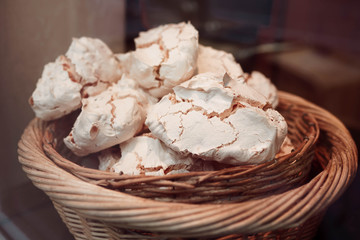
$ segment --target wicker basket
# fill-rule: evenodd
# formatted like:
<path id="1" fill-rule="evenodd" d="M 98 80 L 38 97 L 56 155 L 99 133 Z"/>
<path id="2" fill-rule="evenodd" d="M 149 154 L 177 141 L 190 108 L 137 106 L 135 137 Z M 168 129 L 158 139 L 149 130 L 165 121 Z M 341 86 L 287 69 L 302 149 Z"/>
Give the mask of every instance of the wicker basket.
<path id="1" fill-rule="evenodd" d="M 340 121 L 323 109 L 299 97 L 280 91 L 280 109 L 289 123 L 290 137 L 296 146 L 295 151 L 268 163 L 256 166 L 236 167 L 210 172 L 199 172 L 160 177 L 134 177 L 114 174 L 82 167 L 68 160 L 69 153 L 63 147 L 59 139 L 68 120 L 64 122 L 58 121 L 50 123 L 34 119 L 26 129 L 19 143 L 19 158 L 24 170 L 33 183 L 50 197 L 61 217 L 76 239 L 167 239 L 171 238 L 222 239 L 309 239 L 314 235 L 324 213 L 329 205 L 339 197 L 350 183 L 357 171 L 357 149 L 349 133 Z M 315 148 L 315 144 L 320 128 L 320 135 Z M 312 162 L 314 151 L 316 156 Z"/>
<path id="2" fill-rule="evenodd" d="M 160 177 L 156 176 L 137 176 L 121 175 L 111 172 L 106 172 L 83 167 L 73 162 L 80 162 L 85 158 L 78 158 L 65 146 L 62 140 L 69 132 L 77 115 L 77 113 L 45 125 L 44 130 L 43 148 L 46 155 L 61 168 L 71 173 L 84 181 L 137 196 L 161 201 L 191 203 L 208 203 L 241 202 L 250 199 L 262 198 L 291 189 L 305 182 L 309 174 L 314 154 L 315 144 L 319 135 L 319 128 L 314 117 L 293 105 L 288 103 L 279 103 L 279 109 L 287 120 L 289 131 L 288 135 L 295 147 L 294 152 L 259 165 L 250 165 L 222 168 L 220 170 L 208 172 L 204 171 L 169 175 Z"/>

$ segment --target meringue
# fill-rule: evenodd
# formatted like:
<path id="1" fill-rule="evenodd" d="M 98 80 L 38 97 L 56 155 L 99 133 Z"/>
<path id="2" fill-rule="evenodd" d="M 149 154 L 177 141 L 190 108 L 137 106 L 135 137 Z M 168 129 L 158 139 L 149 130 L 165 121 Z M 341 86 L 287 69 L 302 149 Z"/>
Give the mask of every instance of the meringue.
<path id="1" fill-rule="evenodd" d="M 189 23 L 183 23 L 176 24 L 171 24 L 163 25 L 145 32 L 141 32 L 135 40 L 136 50 L 128 53 L 116 55 L 122 65 L 121 69 L 132 78 L 138 81 L 141 87 L 145 89 L 155 97 L 160 98 L 171 91 L 173 87 L 191 78 L 195 71 L 198 52 L 198 31 Z"/>
<path id="2" fill-rule="evenodd" d="M 99 39 L 86 37 L 79 38 L 74 38 L 68 50 L 65 55 L 68 57 L 75 66 L 76 71 L 82 78 L 81 82 L 84 87 L 82 91 L 82 97 L 93 96 L 105 90 L 110 84 L 110 83 L 118 81 L 121 77 L 122 73 L 118 62 L 113 53 L 105 43 Z"/>
<path id="3" fill-rule="evenodd" d="M 142 130 L 145 119 L 148 106 L 155 103 L 157 100 L 150 96 L 140 89 L 135 81 L 129 78 L 124 75 L 121 80 L 111 86 L 101 93 L 95 96 L 86 98 L 82 100 L 82 110 L 75 122 L 73 128 L 68 136 L 64 140 L 67 147 L 79 156 L 84 156 L 96 152 L 123 142 L 129 139 Z"/>
<path id="4" fill-rule="evenodd" d="M 53 120 L 61 117 L 77 109 L 81 106 L 81 97 L 80 90 L 83 88 L 80 82 L 81 78 L 75 71 L 75 66 L 71 63 L 69 59 L 62 55 L 58 57 L 55 61 L 47 64 L 44 67 L 41 78 L 37 81 L 36 88 L 29 100 L 30 105 L 35 113 L 36 117 L 46 120 Z"/>
<path id="5" fill-rule="evenodd" d="M 240 78 L 243 73 L 241 66 L 235 60 L 234 56 L 230 53 L 220 50 L 215 49 L 211 47 L 199 44 L 199 48 L 197 62 L 197 74 L 203 73 L 210 72 L 218 74 L 222 77 L 226 72 L 231 78 L 235 79 Z"/>
<path id="6" fill-rule="evenodd" d="M 252 74 L 244 73 L 240 78 L 234 79 L 232 79 L 229 83 L 230 86 L 239 84 L 240 83 L 244 83 L 251 87 L 264 96 L 268 102 L 272 105 L 273 108 L 276 108 L 278 104 L 279 100 L 278 98 L 277 89 L 270 79 L 268 78 L 263 74 L 257 71 L 254 71 L 250 73 Z"/>
<path id="7" fill-rule="evenodd" d="M 46 120 L 53 120 L 61 117 L 81 107 L 81 100 L 89 96 L 94 96 L 105 90 L 110 84 L 119 80 L 122 73 L 118 62 L 109 48 L 100 39 L 83 37 L 78 39 L 74 38 L 70 46 L 65 55 L 61 55 L 54 62 L 45 64 L 41 78 L 37 82 L 36 88 L 29 100 L 30 105 L 33 109 L 37 117 Z"/>
<path id="8" fill-rule="evenodd" d="M 97 157 L 99 162 L 98 169 L 104 171 L 109 171 L 114 172 L 114 170 L 112 168 L 113 165 L 117 162 L 118 162 L 121 157 L 121 152 L 118 144 L 113 147 L 109 148 L 103 150 L 98 153 Z"/>
<path id="9" fill-rule="evenodd" d="M 121 153 L 121 157 L 112 150 L 106 150 L 100 153 L 98 157 L 100 162 L 99 169 L 104 170 L 110 169 L 110 171 L 131 175 L 144 175 L 161 176 L 169 174 L 184 173 L 189 172 L 194 163 L 193 158 L 181 156 L 165 146 L 161 141 L 149 135 L 143 135 L 132 138 L 129 140 L 120 144 Z"/>
<path id="10" fill-rule="evenodd" d="M 218 74 L 210 73 L 205 73 L 198 75 L 178 86 L 174 87 L 174 92 L 163 97 L 157 104 L 153 105 L 149 112 L 145 123 L 149 128 L 152 134 L 158 138 L 173 150 L 185 156 L 189 155 L 206 160 L 213 160 L 223 163 L 236 165 L 245 164 L 255 164 L 274 159 L 287 133 L 287 125 L 284 118 L 268 104 L 264 96 L 260 94 L 245 84 L 238 84 L 238 88 L 243 87 L 239 95 L 239 89 L 233 89 L 225 84 Z"/>
<path id="11" fill-rule="evenodd" d="M 262 73 L 254 71 L 250 74 L 244 72 L 231 53 L 198 44 L 199 32 L 189 23 L 182 23 L 162 25 L 139 34 L 135 41 L 136 50 L 120 54 L 113 54 L 106 44 L 99 39 L 86 37 L 74 38 L 66 53 L 60 56 L 53 62 L 46 65 L 29 102 L 37 117 L 47 120 L 57 119 L 81 107 L 81 111 L 64 143 L 75 155 L 84 156 L 99 151 L 100 169 L 130 174 L 161 175 L 180 172 L 197 171 L 209 171 L 224 165 L 258 164 L 291 151 L 293 146 L 287 137 L 287 125 L 284 119 L 275 109 L 278 103 L 277 88 Z M 136 136 L 148 130 L 152 133 L 146 135 Z M 119 143 L 121 150 L 114 150 Z"/>

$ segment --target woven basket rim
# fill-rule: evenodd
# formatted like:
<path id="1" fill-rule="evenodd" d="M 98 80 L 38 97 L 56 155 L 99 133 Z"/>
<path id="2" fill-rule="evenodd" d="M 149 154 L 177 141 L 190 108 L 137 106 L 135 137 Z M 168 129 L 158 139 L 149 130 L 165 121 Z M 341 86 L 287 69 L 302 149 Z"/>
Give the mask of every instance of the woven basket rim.
<path id="1" fill-rule="evenodd" d="M 82 180 L 105 187 L 145 198 L 150 198 L 168 202 L 201 203 L 237 202 L 246 201 L 250 199 L 262 198 L 267 196 L 286 191 L 302 184 L 306 180 L 311 167 L 316 142 L 319 136 L 319 128 L 316 120 L 311 114 L 304 112 L 293 104 L 280 101 L 278 110 L 282 112 L 287 120 L 289 127 L 288 137 L 292 139 L 296 145 L 295 149 L 291 153 L 280 156 L 260 164 L 249 164 L 237 166 L 231 166 L 211 171 L 199 171 L 161 176 L 150 176 L 138 175 L 134 176 L 103 171 L 81 166 L 71 160 L 75 156 L 62 142 L 63 136 L 68 134 L 69 129 L 77 113 L 58 120 L 49 122 L 44 129 L 43 148 L 45 153 L 54 163 Z M 60 149 L 56 146 L 60 143 Z"/>
<path id="2" fill-rule="evenodd" d="M 44 153 L 42 146 L 42 133 L 45 123 L 37 119 L 33 119 L 26 128 L 19 142 L 18 147 L 19 160 L 24 170 L 35 185 L 46 193 L 52 200 L 61 205 L 72 209 L 88 218 L 98 220 L 112 225 L 157 232 L 165 232 L 169 235 L 181 232 L 183 236 L 208 236 L 222 235 L 235 232 L 252 233 L 288 228 L 299 225 L 313 215 L 325 209 L 341 195 L 354 178 L 357 168 L 357 150 L 354 142 L 345 126 L 332 114 L 316 105 L 302 98 L 286 92 L 279 91 L 279 97 L 285 101 L 293 101 L 315 116 L 323 133 L 327 136 L 332 145 L 332 153 L 324 170 L 318 174 L 306 184 L 286 192 L 261 199 L 251 200 L 240 203 L 212 204 L 167 203 L 154 200 L 141 198 L 124 193 L 118 192 L 85 182 L 55 165 Z"/>

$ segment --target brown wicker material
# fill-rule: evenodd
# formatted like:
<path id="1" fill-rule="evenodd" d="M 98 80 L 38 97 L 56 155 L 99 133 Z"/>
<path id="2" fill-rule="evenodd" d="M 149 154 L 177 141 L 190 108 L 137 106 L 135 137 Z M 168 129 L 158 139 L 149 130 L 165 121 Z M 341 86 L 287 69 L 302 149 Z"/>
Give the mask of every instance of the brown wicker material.
<path id="1" fill-rule="evenodd" d="M 218 179 L 229 173 L 207 172 L 202 175 L 195 173 L 190 178 L 195 177 L 198 181 L 193 185 L 166 177 L 154 180 L 144 183 L 144 177 L 138 182 L 136 177 L 120 176 L 116 178 L 112 174 L 84 168 L 71 164 L 58 153 L 51 150 L 56 143 L 48 123 L 35 119 L 27 127 L 19 143 L 19 158 L 24 170 L 33 183 L 50 197 L 63 220 L 76 239 L 166 239 L 170 238 L 225 239 L 310 239 L 314 234 L 324 212 L 345 190 L 354 177 L 357 169 L 357 149 L 348 131 L 340 121 L 327 111 L 301 98 L 280 91 L 280 107 L 284 106 L 282 113 L 293 115 L 296 110 L 309 115 L 301 115 L 302 122 L 309 122 L 307 118 L 314 115 L 321 131 L 315 151 L 315 159 L 312 170 L 312 177 L 306 182 L 300 181 L 301 185 L 288 190 L 270 194 L 269 189 L 272 185 L 264 181 L 265 189 L 258 189 L 265 195 L 237 202 L 224 202 L 220 204 L 208 203 L 195 204 L 178 202 L 163 202 L 171 197 L 161 199 L 162 201 L 134 196 L 123 192 L 106 188 L 119 187 L 124 181 L 124 186 L 129 187 L 137 184 L 169 186 L 174 189 L 189 189 L 192 195 L 196 198 L 198 183 L 207 182 L 210 186 L 214 178 L 216 183 L 230 182 L 236 171 L 230 170 L 230 178 Z M 258 167 L 263 168 L 256 177 L 242 173 L 250 178 L 250 182 L 258 178 L 267 178 L 273 172 L 264 167 Z M 230 185 L 221 185 L 221 187 L 201 194 L 215 195 L 222 189 Z M 300 126 L 307 128 L 315 126 L 311 123 Z M 43 139 L 50 142 L 43 145 Z M 296 150 L 293 154 L 298 154 L 302 151 Z M 297 164 L 298 160 L 287 164 Z M 251 166 L 250 174 L 255 167 Z M 143 187 L 139 192 L 147 190 Z M 183 177 L 178 175 L 177 180 Z M 285 167 L 282 171 L 289 170 Z M 261 171 L 267 174 L 261 175 Z"/>
<path id="2" fill-rule="evenodd" d="M 288 136 L 296 147 L 292 153 L 258 165 L 249 165 L 224 168 L 218 171 L 204 172 L 206 171 L 163 176 L 131 176 L 91 169 L 80 166 L 67 159 L 79 160 L 67 149 L 62 140 L 69 132 L 76 114 L 51 123 L 45 126 L 44 143 L 44 150 L 46 154 L 55 164 L 83 180 L 98 185 L 128 193 L 132 195 L 164 201 L 190 203 L 242 202 L 250 199 L 261 198 L 288 190 L 304 183 L 308 176 L 313 158 L 315 146 L 319 133 L 319 129 L 315 118 L 292 104 L 280 102 L 279 109 L 286 119 L 288 124 L 289 132 Z"/>

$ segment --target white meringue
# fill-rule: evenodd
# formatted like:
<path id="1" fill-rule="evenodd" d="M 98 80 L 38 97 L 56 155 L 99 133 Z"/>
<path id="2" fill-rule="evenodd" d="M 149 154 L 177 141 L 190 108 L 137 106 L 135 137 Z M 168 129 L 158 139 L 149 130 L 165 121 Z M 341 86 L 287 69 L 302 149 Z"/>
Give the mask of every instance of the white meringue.
<path id="1" fill-rule="evenodd" d="M 120 149 L 118 145 L 113 146 L 115 147 L 108 148 L 103 150 L 98 153 L 97 157 L 99 161 L 98 169 L 104 171 L 109 171 L 114 172 L 114 170 L 112 168 L 113 165 L 117 162 L 118 162 L 121 157 L 121 153 Z"/>
<path id="2" fill-rule="evenodd" d="M 89 96 L 93 96 L 101 92 L 108 87 L 110 83 L 118 81 L 121 77 L 122 73 L 120 69 L 119 63 L 116 59 L 113 53 L 104 42 L 96 38 L 83 37 L 79 38 L 74 38 L 68 50 L 65 55 L 68 57 L 75 66 L 76 71 L 82 78 L 82 84 L 84 88 L 82 92 L 85 97 Z"/>
<path id="3" fill-rule="evenodd" d="M 214 160 L 222 163 L 233 164 L 257 164 L 268 160 L 272 160 L 279 149 L 287 133 L 287 125 L 283 117 L 276 111 L 270 108 L 264 97 L 245 84 L 238 85 L 245 87 L 240 91 L 244 94 L 239 96 L 239 89 L 234 90 L 230 86 L 225 86 L 218 74 L 207 73 L 196 75 L 190 80 L 174 88 L 174 92 L 165 96 L 150 109 L 145 123 L 153 134 L 173 150 L 184 155 L 190 154 L 205 160 Z"/>
<path id="4" fill-rule="evenodd" d="M 265 96 L 275 109 L 278 104 L 279 99 L 278 98 L 277 89 L 274 84 L 269 80 L 271 79 L 266 78 L 265 75 L 260 72 L 256 71 L 252 71 L 250 77 L 245 80 L 247 84 L 253 88 L 257 91 Z"/>
<path id="5" fill-rule="evenodd" d="M 208 46 L 204 46 L 200 44 L 199 47 L 197 62 L 197 74 L 203 73 L 210 72 L 218 74 L 222 77 L 226 72 L 231 78 L 235 79 L 239 78 L 243 73 L 241 66 L 235 60 L 234 56 L 230 53 L 220 50 L 218 50 Z"/>
<path id="6" fill-rule="evenodd" d="M 81 77 L 75 72 L 74 65 L 64 56 L 59 56 L 55 61 L 45 65 L 41 77 L 38 81 L 36 87 L 29 100 L 30 105 L 38 118 L 45 120 L 53 120 L 61 117 L 77 109 L 81 106 L 81 96 L 80 91 L 83 87 L 80 83 Z"/>
<path id="7" fill-rule="evenodd" d="M 116 55 L 122 66 L 122 70 L 131 77 L 139 82 L 140 86 L 149 91 L 149 93 L 158 98 L 160 98 L 171 91 L 173 87 L 191 78 L 195 71 L 196 65 L 198 46 L 198 32 L 191 24 L 182 22 L 178 24 L 171 24 L 163 25 L 145 32 L 141 32 L 135 40 L 136 50 L 125 54 L 120 54 Z"/>
<path id="8" fill-rule="evenodd" d="M 120 144 L 121 154 L 116 156 L 113 151 L 109 150 L 104 151 L 99 154 L 99 160 L 100 162 L 99 169 L 103 170 L 110 169 L 110 171 L 131 175 L 149 175 L 160 176 L 170 174 L 189 172 L 190 168 L 193 166 L 194 162 L 190 157 L 184 157 L 179 155 L 172 150 L 163 145 L 159 140 L 148 135 L 133 137 L 129 140 Z"/>
<path id="9" fill-rule="evenodd" d="M 260 72 L 256 71 L 254 71 L 250 73 L 252 74 L 245 73 L 239 78 L 230 80 L 229 85 L 233 87 L 236 85 L 241 84 L 246 84 L 261 94 L 265 97 L 267 102 L 271 104 L 273 108 L 276 108 L 278 104 L 278 98 L 277 89 L 273 83 Z"/>
<path id="10" fill-rule="evenodd" d="M 120 79 L 121 75 L 121 70 L 118 62 L 109 48 L 100 39 L 82 37 L 78 39 L 73 40 L 65 56 L 62 55 L 57 58 L 56 61 L 45 65 L 42 76 L 38 81 L 37 85 L 29 101 L 37 117 L 47 120 L 53 120 L 61 117 L 81 107 L 81 99 L 98 94 L 104 90 L 112 83 Z"/>
<path id="11" fill-rule="evenodd" d="M 82 104 L 82 111 L 75 122 L 72 130 L 68 136 L 64 139 L 66 146 L 79 156 L 84 156 L 104 149 L 128 140 L 141 130 L 146 117 L 146 112 L 149 104 L 155 103 L 155 99 L 147 94 L 138 87 L 135 81 L 124 76 L 118 83 L 114 84 L 101 93 L 95 96 L 83 99 Z"/>

